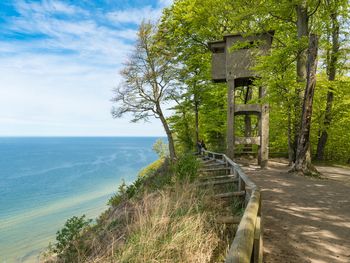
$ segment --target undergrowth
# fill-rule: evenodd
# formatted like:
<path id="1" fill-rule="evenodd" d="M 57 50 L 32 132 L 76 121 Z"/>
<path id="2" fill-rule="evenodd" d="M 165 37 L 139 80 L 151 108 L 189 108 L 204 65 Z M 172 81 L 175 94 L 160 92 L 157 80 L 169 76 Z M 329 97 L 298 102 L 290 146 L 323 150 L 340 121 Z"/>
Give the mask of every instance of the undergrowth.
<path id="1" fill-rule="evenodd" d="M 93 224 L 84 217 L 69 219 L 63 229 L 57 233 L 57 243 L 53 244 L 46 256 L 45 262 L 136 262 L 217 262 L 222 261 L 229 244 L 233 237 L 234 227 L 216 224 L 215 219 L 223 209 L 225 202 L 214 198 L 214 188 L 200 189 L 193 183 L 197 177 L 199 164 L 194 155 L 182 155 L 175 164 L 171 164 L 166 158 L 162 158 L 141 171 L 134 183 L 127 185 L 123 182 L 119 187 L 117 193 L 108 201 L 109 207 Z M 240 204 L 232 202 L 231 209 L 239 213 Z"/>

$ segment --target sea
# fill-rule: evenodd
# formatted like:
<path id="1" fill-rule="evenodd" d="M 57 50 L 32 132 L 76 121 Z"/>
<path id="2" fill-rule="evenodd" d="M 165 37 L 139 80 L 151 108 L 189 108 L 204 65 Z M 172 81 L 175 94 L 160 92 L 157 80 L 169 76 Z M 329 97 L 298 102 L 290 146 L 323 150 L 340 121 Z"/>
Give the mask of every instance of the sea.
<path id="1" fill-rule="evenodd" d="M 71 217 L 85 214 L 87 218 L 94 219 L 107 208 L 107 203 L 124 178 L 126 183 L 130 183 L 135 180 L 140 169 L 157 159 L 156 155 L 152 150 L 152 146 L 158 138 L 152 137 L 0 137 L 0 263 L 25 262 L 39 262 L 39 255 L 50 243 L 54 244 L 57 231 L 63 227 L 66 220 Z"/>

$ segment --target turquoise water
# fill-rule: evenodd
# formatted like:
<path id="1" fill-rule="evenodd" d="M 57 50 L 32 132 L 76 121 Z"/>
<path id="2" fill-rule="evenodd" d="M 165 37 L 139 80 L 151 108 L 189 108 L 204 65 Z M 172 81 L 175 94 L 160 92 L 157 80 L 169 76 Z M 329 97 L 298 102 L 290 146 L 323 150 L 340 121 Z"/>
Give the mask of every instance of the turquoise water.
<path id="1" fill-rule="evenodd" d="M 21 262 L 38 262 L 38 255 L 49 243 L 54 241 L 56 232 L 62 227 L 67 218 L 77 215 L 85 214 L 90 218 L 96 218 L 106 207 L 106 203 L 115 190 L 123 177 L 127 183 L 133 181 L 136 177 L 139 170 L 157 158 L 151 149 L 157 138 L 145 138 L 119 137 L 83 138 L 77 137 L 75 138 L 0 138 L 0 263 Z"/>

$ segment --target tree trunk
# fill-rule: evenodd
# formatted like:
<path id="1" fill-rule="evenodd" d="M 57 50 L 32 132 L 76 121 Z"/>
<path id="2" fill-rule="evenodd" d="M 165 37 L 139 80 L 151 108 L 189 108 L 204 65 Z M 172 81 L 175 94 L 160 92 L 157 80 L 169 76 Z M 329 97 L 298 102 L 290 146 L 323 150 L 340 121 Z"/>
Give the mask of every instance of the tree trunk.
<path id="1" fill-rule="evenodd" d="M 156 107 L 158 115 L 162 123 L 164 129 L 166 133 L 168 141 L 170 158 L 173 161 L 177 160 L 176 159 L 176 154 L 173 137 L 171 131 L 167 122 L 165 118 L 161 108 L 159 104 L 157 104 Z"/>
<path id="2" fill-rule="evenodd" d="M 326 107 L 323 126 L 321 132 L 318 142 L 317 149 L 317 154 L 316 156 L 317 160 L 324 160 L 324 152 L 328 137 L 328 130 L 331 123 L 332 115 L 332 111 L 334 96 L 331 83 L 328 90 L 327 97 Z M 338 22 L 336 13 L 333 13 L 330 15 L 332 23 L 332 48 L 329 63 L 327 66 L 328 81 L 334 81 L 336 76 L 336 65 L 338 60 L 339 44 L 339 33 L 340 27 Z"/>
<path id="3" fill-rule="evenodd" d="M 197 100 L 195 99 L 194 103 L 195 117 L 195 139 L 196 139 L 195 143 L 196 145 L 199 140 L 199 109 L 198 104 L 199 104 Z"/>
<path id="4" fill-rule="evenodd" d="M 309 21 L 306 1 L 305 0 L 300 3 L 300 4 L 296 6 L 297 20 L 297 37 L 300 42 L 303 38 L 308 37 L 308 21 Z M 306 81 L 307 73 L 307 49 L 302 48 L 304 49 L 299 50 L 299 53 L 297 57 L 297 81 L 300 82 L 304 82 Z"/>
<path id="5" fill-rule="evenodd" d="M 293 160 L 295 163 L 296 157 L 297 148 L 299 133 L 301 126 L 300 118 L 302 111 L 301 112 L 302 101 L 304 100 L 303 95 L 303 90 L 301 87 L 305 86 L 307 71 L 307 48 L 303 48 L 298 51 L 297 60 L 297 66 L 296 70 L 297 74 L 297 81 L 301 85 L 295 89 L 295 98 L 296 98 L 294 107 L 296 108 L 294 112 L 295 116 L 294 121 L 294 140 L 292 143 L 294 149 L 293 151 L 294 155 Z M 308 30 L 309 23 L 308 10 L 306 0 L 304 0 L 296 6 L 297 22 L 296 24 L 297 28 L 297 37 L 299 41 L 302 41 L 303 39 L 308 37 L 308 33 L 309 29 Z"/>
<path id="6" fill-rule="evenodd" d="M 299 135 L 296 156 L 296 161 L 292 170 L 304 174 L 310 174 L 318 172 L 311 164 L 310 151 L 310 137 L 311 121 L 313 105 L 313 100 L 316 83 L 317 56 L 318 48 L 318 37 L 312 34 L 309 39 L 308 57 L 307 70 L 307 81 L 304 98 L 303 104 L 303 108 L 301 122 L 301 130 Z"/>
<path id="7" fill-rule="evenodd" d="M 188 153 L 189 152 L 193 150 L 193 135 L 191 132 L 190 126 L 187 120 L 187 113 L 185 108 L 182 108 L 182 117 L 184 121 L 184 131 L 185 129 L 183 141 L 185 144 L 185 149 Z"/>

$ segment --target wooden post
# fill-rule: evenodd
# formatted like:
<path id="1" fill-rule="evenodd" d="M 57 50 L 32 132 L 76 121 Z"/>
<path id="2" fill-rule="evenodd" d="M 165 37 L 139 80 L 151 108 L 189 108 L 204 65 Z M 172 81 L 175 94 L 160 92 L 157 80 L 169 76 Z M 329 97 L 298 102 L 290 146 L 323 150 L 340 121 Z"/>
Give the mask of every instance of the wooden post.
<path id="1" fill-rule="evenodd" d="M 268 164 L 268 158 L 269 130 L 269 105 L 267 104 L 262 104 L 261 113 L 259 117 L 259 126 L 260 140 L 260 144 L 258 150 L 258 163 L 261 167 L 262 168 L 266 168 Z M 266 92 L 265 88 L 261 87 L 259 87 L 259 98 L 261 99 L 265 97 L 266 93 Z"/>
<path id="2" fill-rule="evenodd" d="M 255 228 L 254 238 L 253 253 L 253 262 L 256 263 L 262 263 L 263 257 L 263 248 L 262 241 L 261 222 L 261 218 L 259 215 L 256 219 Z"/>
<path id="3" fill-rule="evenodd" d="M 260 164 L 261 168 L 266 168 L 268 164 L 268 154 L 269 134 L 269 108 L 268 104 L 263 104 L 262 107 L 261 117 L 260 122 L 261 122 L 260 149 Z"/>
<path id="4" fill-rule="evenodd" d="M 238 191 L 245 191 L 245 183 L 243 179 L 238 175 L 239 176 Z"/>
<path id="5" fill-rule="evenodd" d="M 244 133 L 244 137 L 251 137 L 252 130 L 251 115 L 249 114 L 245 114 L 244 118 L 245 126 Z M 244 103 L 246 106 L 248 103 L 252 98 L 253 92 L 253 88 L 248 85 L 246 88 L 246 93 Z M 252 144 L 248 143 L 250 144 L 245 144 L 243 149 L 243 153 L 245 152 L 249 154 L 251 151 L 252 153 Z"/>
<path id="6" fill-rule="evenodd" d="M 227 103 L 227 156 L 231 159 L 235 158 L 234 157 L 234 101 L 235 85 L 234 80 L 230 80 L 227 84 L 228 84 Z"/>

